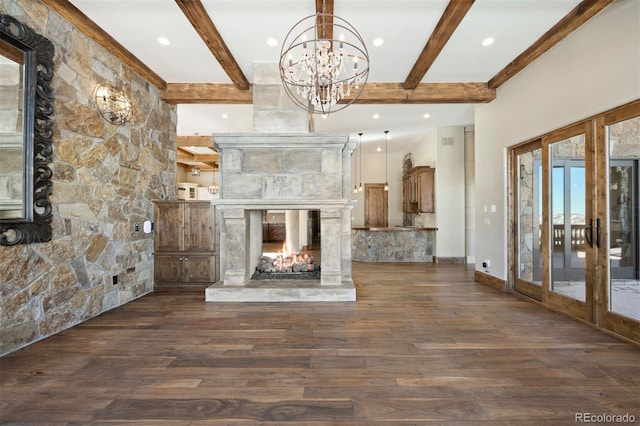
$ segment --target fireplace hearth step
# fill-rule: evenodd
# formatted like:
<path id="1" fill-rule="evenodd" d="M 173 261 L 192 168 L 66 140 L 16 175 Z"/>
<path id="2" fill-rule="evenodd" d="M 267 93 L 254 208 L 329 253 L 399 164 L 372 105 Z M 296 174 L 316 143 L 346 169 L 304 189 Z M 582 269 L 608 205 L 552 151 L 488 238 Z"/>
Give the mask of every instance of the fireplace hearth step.
<path id="1" fill-rule="evenodd" d="M 250 280 L 314 280 L 319 281 L 321 277 L 320 272 L 319 266 L 315 271 L 292 272 L 267 272 L 255 271 Z"/>
<path id="2" fill-rule="evenodd" d="M 255 281 L 251 280 L 244 285 L 226 286 L 220 282 L 212 285 L 205 289 L 205 301 L 210 302 L 294 302 L 298 301 L 311 302 L 354 302 L 356 298 L 356 292 L 353 282 L 344 283 L 340 285 L 322 285 L 316 280 L 271 280 Z"/>

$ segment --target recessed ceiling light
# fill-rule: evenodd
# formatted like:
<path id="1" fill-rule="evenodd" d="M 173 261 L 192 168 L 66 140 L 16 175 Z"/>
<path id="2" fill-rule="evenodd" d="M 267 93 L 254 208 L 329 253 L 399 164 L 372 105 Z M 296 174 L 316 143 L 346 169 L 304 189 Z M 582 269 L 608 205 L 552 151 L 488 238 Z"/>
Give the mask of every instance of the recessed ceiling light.
<path id="1" fill-rule="evenodd" d="M 423 118 L 428 119 L 426 118 L 430 118 L 430 114 L 429 113 L 425 113 L 423 116 Z"/>
<path id="2" fill-rule="evenodd" d="M 375 38 L 372 43 L 374 47 L 375 46 L 378 47 L 383 45 L 384 43 L 384 39 L 380 37 L 376 38 Z"/>
<path id="3" fill-rule="evenodd" d="M 494 39 L 493 37 L 486 37 L 482 42 L 482 46 L 489 46 L 493 44 L 495 40 Z"/>
<path id="4" fill-rule="evenodd" d="M 377 152 L 381 152 L 382 150 L 382 148 L 378 146 L 376 150 Z"/>
<path id="5" fill-rule="evenodd" d="M 272 37 L 269 37 L 266 42 L 269 46 L 273 47 L 277 46 L 278 43 L 276 39 Z"/>
<path id="6" fill-rule="evenodd" d="M 379 119 L 380 115 L 379 117 L 379 113 L 378 115 L 377 113 L 373 115 L 372 118 L 375 119 Z"/>
<path id="7" fill-rule="evenodd" d="M 157 38 L 157 42 L 162 45 L 165 46 L 166 46 L 170 45 L 170 41 L 168 38 L 161 36 Z"/>
<path id="8" fill-rule="evenodd" d="M 220 115 L 222 116 L 221 117 L 225 119 L 229 118 L 228 117 L 228 114 L 224 113 Z"/>

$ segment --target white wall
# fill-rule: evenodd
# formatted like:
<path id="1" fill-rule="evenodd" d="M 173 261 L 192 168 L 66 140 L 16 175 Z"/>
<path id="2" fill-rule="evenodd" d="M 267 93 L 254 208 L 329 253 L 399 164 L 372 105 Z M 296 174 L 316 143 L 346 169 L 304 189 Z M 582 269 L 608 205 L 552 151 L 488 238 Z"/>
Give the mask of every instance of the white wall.
<path id="1" fill-rule="evenodd" d="M 388 197 L 389 219 L 389 226 L 402 225 L 402 153 L 396 152 L 388 152 L 388 176 L 389 190 Z M 362 176 L 361 180 L 363 186 L 368 183 L 377 183 L 381 184 L 385 183 L 385 164 L 384 141 L 382 144 L 383 152 L 376 152 L 374 147 L 368 147 L 363 149 L 362 167 Z M 356 176 L 355 153 L 352 157 L 352 173 L 351 196 L 357 202 L 352 211 L 352 226 L 364 226 L 364 192 L 353 194 L 353 186 L 360 184 L 360 154 L 358 151 L 357 168 L 357 174 Z"/>
<path id="2" fill-rule="evenodd" d="M 411 153 L 414 159 L 414 166 L 425 166 L 436 167 L 437 149 L 436 145 L 437 137 L 437 129 L 429 129 L 420 137 L 422 138 L 403 152 L 403 159 L 406 154 Z M 421 215 L 423 227 L 437 227 L 437 213 L 423 213 Z M 436 198 L 435 210 L 438 212 L 439 207 Z M 436 194 L 438 193 L 437 189 L 438 181 L 436 176 Z M 436 168 L 436 174 L 439 170 Z"/>
<path id="3" fill-rule="evenodd" d="M 496 99 L 488 104 L 477 106 L 475 110 L 476 236 L 476 270 L 485 258 L 491 261 L 490 275 L 506 280 L 507 272 L 507 177 L 506 147 L 516 144 L 622 104 L 640 98 L 640 0 L 617 0 L 498 89 Z M 495 213 L 491 213 L 491 206 L 495 206 Z"/>
<path id="4" fill-rule="evenodd" d="M 448 257 L 465 258 L 465 194 L 464 127 L 444 127 L 437 129 L 435 185 L 435 213 L 437 222 L 436 243 L 436 257 Z M 453 144 L 449 145 L 443 144 L 443 138 L 453 138 Z"/>
<path id="5" fill-rule="evenodd" d="M 472 264 L 476 263 L 475 252 L 475 217 L 476 213 L 475 204 L 475 131 L 473 126 L 465 127 L 465 152 L 464 156 L 465 166 L 465 248 L 466 260 L 468 264 Z"/>

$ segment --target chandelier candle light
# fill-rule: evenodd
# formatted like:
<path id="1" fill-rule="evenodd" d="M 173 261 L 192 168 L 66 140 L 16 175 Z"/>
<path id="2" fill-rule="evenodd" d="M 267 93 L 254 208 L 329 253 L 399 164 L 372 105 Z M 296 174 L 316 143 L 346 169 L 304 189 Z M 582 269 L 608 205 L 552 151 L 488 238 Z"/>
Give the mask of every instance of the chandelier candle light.
<path id="1" fill-rule="evenodd" d="M 325 12 L 325 5 L 323 0 L 322 11 L 302 19 L 291 29 L 284 40 L 279 63 L 280 75 L 287 95 L 296 105 L 311 113 L 324 115 L 342 110 L 355 101 L 363 91 L 369 72 L 369 58 L 366 46 L 361 36 L 350 23 L 339 17 Z M 338 40 L 333 37 L 333 33 L 338 34 Z"/>

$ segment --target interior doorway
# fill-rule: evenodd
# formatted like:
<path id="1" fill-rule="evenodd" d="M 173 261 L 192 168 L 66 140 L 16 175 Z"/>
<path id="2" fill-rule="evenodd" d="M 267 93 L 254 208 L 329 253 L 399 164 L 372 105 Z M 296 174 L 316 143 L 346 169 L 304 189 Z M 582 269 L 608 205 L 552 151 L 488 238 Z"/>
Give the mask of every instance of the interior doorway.
<path id="1" fill-rule="evenodd" d="M 370 227 L 388 227 L 388 191 L 384 190 L 385 184 L 365 184 L 364 191 L 364 206 L 365 226 Z"/>

